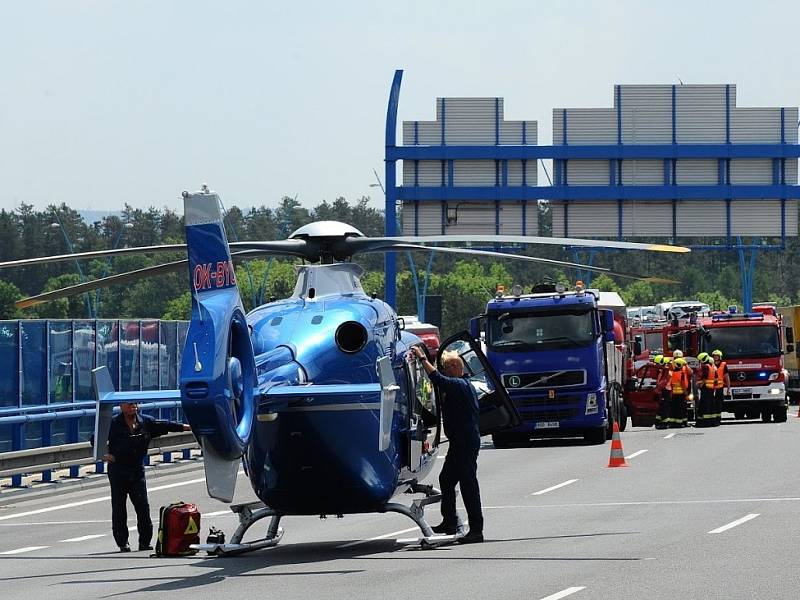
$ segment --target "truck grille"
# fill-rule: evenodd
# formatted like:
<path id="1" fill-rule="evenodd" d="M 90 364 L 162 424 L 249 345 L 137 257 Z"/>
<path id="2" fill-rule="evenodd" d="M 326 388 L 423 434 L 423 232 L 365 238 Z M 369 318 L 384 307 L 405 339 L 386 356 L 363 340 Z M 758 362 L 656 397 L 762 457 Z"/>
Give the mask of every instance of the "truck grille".
<path id="1" fill-rule="evenodd" d="M 582 405 L 582 398 L 579 396 L 566 396 L 560 395 L 553 399 L 545 397 L 538 397 L 526 398 L 515 400 L 516 406 L 520 408 L 548 406 L 561 406 L 579 403 Z"/>
<path id="2" fill-rule="evenodd" d="M 545 421 L 558 421 L 576 418 L 579 414 L 578 408 L 559 408 L 557 409 L 546 409 L 529 413 L 521 413 L 522 420 L 526 422 Z"/>
<path id="3" fill-rule="evenodd" d="M 521 388 L 532 389 L 537 389 L 550 388 L 562 386 L 581 385 L 585 383 L 586 378 L 584 370 L 567 370 L 563 371 L 553 371 L 529 373 L 503 374 L 503 383 L 505 387 L 512 390 Z"/>

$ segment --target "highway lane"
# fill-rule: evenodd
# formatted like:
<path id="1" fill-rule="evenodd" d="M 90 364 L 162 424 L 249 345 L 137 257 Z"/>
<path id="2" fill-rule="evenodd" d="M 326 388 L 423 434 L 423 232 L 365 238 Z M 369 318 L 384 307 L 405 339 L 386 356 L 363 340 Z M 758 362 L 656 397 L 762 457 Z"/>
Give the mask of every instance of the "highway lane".
<path id="1" fill-rule="evenodd" d="M 800 508 L 800 419 L 783 424 L 727 422 L 722 428 L 669 431 L 633 429 L 621 434 L 629 468 L 607 469 L 609 446 L 586 446 L 579 442 L 533 442 L 530 447 L 495 451 L 487 441 L 479 461 L 488 543 L 426 551 L 398 548 L 393 538 L 412 536 L 410 521 L 398 515 L 359 515 L 322 521 L 312 517 L 285 518 L 286 535 L 280 547 L 237 558 L 150 559 L 146 553 L 117 554 L 110 532 L 110 508 L 106 486 L 0 508 L 0 553 L 32 549 L 14 554 L 0 554 L 0 586 L 12 598 L 97 598 L 137 592 L 142 596 L 167 593 L 176 598 L 203 598 L 223 594 L 244 599 L 261 591 L 287 598 L 407 598 L 414 593 L 441 598 L 485 597 L 522 598 L 795 598 L 800 587 L 796 566 L 797 513 Z M 151 479 L 151 508 L 180 499 L 196 501 L 204 512 L 202 536 L 213 523 L 231 534 L 237 521 L 221 503 L 207 499 L 199 470 Z M 246 480 L 240 479 L 236 502 L 253 499 Z M 98 501 L 15 517 L 22 513 L 92 500 Z M 430 521 L 438 522 L 438 510 L 431 510 Z"/>

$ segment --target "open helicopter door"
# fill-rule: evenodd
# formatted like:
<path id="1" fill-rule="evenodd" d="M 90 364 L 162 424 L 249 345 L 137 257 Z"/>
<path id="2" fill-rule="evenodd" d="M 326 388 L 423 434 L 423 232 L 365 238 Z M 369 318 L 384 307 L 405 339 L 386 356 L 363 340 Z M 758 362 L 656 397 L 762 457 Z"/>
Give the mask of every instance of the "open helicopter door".
<path id="1" fill-rule="evenodd" d="M 441 345 L 439 354 L 437 358 L 437 368 L 443 373 L 441 361 L 444 352 L 456 352 L 464 362 L 465 375 L 476 390 L 478 394 L 480 412 L 479 419 L 480 432 L 482 436 L 492 434 L 504 429 L 518 426 L 521 422 L 520 415 L 480 347 L 478 342 L 465 330 L 445 340 Z"/>

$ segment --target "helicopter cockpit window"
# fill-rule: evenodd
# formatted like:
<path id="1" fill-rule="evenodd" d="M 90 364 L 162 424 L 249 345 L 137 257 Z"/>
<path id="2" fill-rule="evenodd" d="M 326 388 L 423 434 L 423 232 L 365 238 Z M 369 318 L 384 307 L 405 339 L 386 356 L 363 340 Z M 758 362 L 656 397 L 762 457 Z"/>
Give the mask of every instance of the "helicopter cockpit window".
<path id="1" fill-rule="evenodd" d="M 429 377 L 417 360 L 412 363 L 412 378 L 414 386 L 415 401 L 414 412 L 420 415 L 425 425 L 429 427 L 435 426 L 438 421 L 438 411 L 434 389 Z"/>
<path id="2" fill-rule="evenodd" d="M 445 351 L 456 352 L 462 360 L 464 364 L 464 375 L 470 382 L 476 391 L 479 398 L 494 391 L 493 385 L 490 380 L 486 375 L 483 365 L 478 357 L 467 342 L 461 340 L 457 340 L 444 349 Z"/>

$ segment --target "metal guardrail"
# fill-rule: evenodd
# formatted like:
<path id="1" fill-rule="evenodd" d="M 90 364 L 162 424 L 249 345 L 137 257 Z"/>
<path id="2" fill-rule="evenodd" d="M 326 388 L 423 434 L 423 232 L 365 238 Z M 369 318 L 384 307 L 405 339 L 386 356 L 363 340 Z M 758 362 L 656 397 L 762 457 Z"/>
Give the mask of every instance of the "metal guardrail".
<path id="1" fill-rule="evenodd" d="M 8 452 L 0 454 L 0 478 L 16 476 L 27 473 L 44 472 L 83 465 L 94 464 L 92 445 L 88 442 L 81 442 L 69 444 Z M 162 454 L 167 458 L 172 452 L 183 451 L 185 459 L 190 450 L 199 446 L 192 432 L 182 432 L 168 434 L 155 439 L 157 446 L 151 446 L 148 451 L 148 455 Z"/>
<path id="2" fill-rule="evenodd" d="M 57 421 L 67 421 L 65 436 L 68 445 L 79 444 L 79 419 L 86 417 L 96 417 L 96 401 L 82 401 L 74 404 L 63 403 L 55 405 L 42 405 L 27 407 L 20 409 L 10 409 L 22 414 L 8 415 L 9 409 L 0 409 L 0 426 L 11 426 L 11 452 L 0 453 L 0 470 L 3 463 L 3 457 L 16 452 L 27 452 L 23 448 L 26 428 L 35 428 L 41 432 L 41 447 L 29 450 L 45 452 L 66 446 L 51 446 L 52 424 Z M 142 412 L 159 411 L 159 418 L 172 418 L 171 411 L 181 409 L 180 400 L 164 400 L 139 404 Z M 21 474 L 13 474 L 11 486 L 19 488 L 22 484 Z M 51 469 L 42 469 L 42 481 L 50 481 Z M 80 464 L 71 465 L 70 477 L 77 477 Z M 97 472 L 101 474 L 104 470 L 104 463 L 97 463 Z M 166 452 L 163 460 L 170 461 L 170 455 Z M 170 411 L 166 416 L 161 415 L 162 410 Z M 189 454 L 187 449 L 184 454 Z M 52 410 L 57 408 L 63 410 Z"/>

